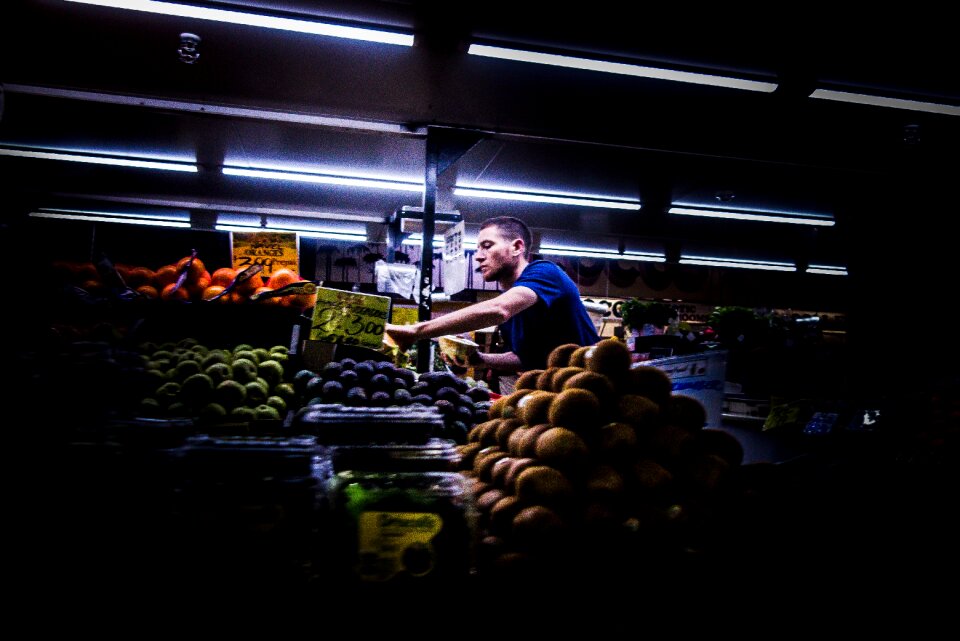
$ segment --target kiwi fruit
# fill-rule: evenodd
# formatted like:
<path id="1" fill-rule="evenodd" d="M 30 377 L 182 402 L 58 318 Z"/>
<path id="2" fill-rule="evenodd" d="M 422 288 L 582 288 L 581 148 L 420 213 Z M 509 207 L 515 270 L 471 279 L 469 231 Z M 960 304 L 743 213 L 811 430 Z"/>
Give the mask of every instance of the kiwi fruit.
<path id="1" fill-rule="evenodd" d="M 564 530 L 564 522 L 558 514 L 548 507 L 541 505 L 532 505 L 519 511 L 513 519 L 511 530 L 511 539 L 519 550 L 533 551 L 540 553 L 555 546 L 561 538 Z"/>
<path id="2" fill-rule="evenodd" d="M 744 457 L 744 448 L 738 439 L 731 433 L 721 429 L 706 428 L 696 432 L 694 446 L 697 451 L 705 453 L 718 455 L 729 463 L 733 467 L 737 467 L 742 464 Z"/>
<path id="3" fill-rule="evenodd" d="M 515 384 L 515 390 L 528 389 L 537 389 L 537 381 L 539 377 L 544 371 L 544 369 L 534 369 L 532 370 L 528 370 L 519 375 Z"/>
<path id="4" fill-rule="evenodd" d="M 535 425 L 539 423 L 546 422 L 550 406 L 556 394 L 552 392 L 540 390 L 535 390 L 525 396 L 519 401 L 517 406 L 519 419 L 525 424 L 529 426 Z"/>
<path id="5" fill-rule="evenodd" d="M 631 366 L 631 354 L 625 343 L 619 340 L 611 339 L 604 339 L 597 343 L 588 353 L 586 357 L 586 369 L 603 374 L 612 380 L 619 381 L 625 378 Z"/>
<path id="6" fill-rule="evenodd" d="M 632 425 L 620 422 L 613 422 L 600 427 L 600 434 L 597 447 L 598 451 L 605 457 L 618 460 L 625 460 L 630 458 L 637 450 L 638 441 L 635 429 Z"/>
<path id="7" fill-rule="evenodd" d="M 508 396 L 501 396 L 501 397 L 493 401 L 488 411 L 488 415 L 490 419 L 502 418 L 503 414 L 503 411 L 506 406 Z"/>
<path id="8" fill-rule="evenodd" d="M 482 445 L 477 442 L 469 442 L 469 443 L 458 446 L 459 459 L 457 465 L 457 470 L 468 470 L 473 468 L 474 458 L 478 452 L 482 449 Z"/>
<path id="9" fill-rule="evenodd" d="M 515 459 L 508 455 L 495 461 L 490 472 L 491 482 L 494 487 L 503 488 L 505 478 L 510 467 Z"/>
<path id="10" fill-rule="evenodd" d="M 522 457 L 536 457 L 536 443 L 539 436 L 544 432 L 554 426 L 548 423 L 543 423 L 529 427 L 524 430 L 519 442 L 518 455 Z"/>
<path id="11" fill-rule="evenodd" d="M 498 445 L 496 437 L 496 431 L 505 419 L 495 419 L 484 423 L 484 428 L 480 431 L 479 438 L 480 445 L 489 446 Z"/>
<path id="12" fill-rule="evenodd" d="M 500 419 L 499 425 L 494 429 L 494 438 L 496 443 L 503 451 L 508 451 L 508 440 L 511 433 L 524 424 L 522 420 L 517 418 L 510 418 L 508 419 Z"/>
<path id="13" fill-rule="evenodd" d="M 685 465 L 683 470 L 685 479 L 693 491 L 698 491 L 706 495 L 714 494 L 721 489 L 729 475 L 731 466 L 723 457 L 713 454 L 701 454 L 694 457 Z"/>
<path id="14" fill-rule="evenodd" d="M 583 368 L 577 367 L 561 367 L 556 372 L 552 378 L 551 382 L 552 386 L 552 391 L 557 392 L 562 391 L 565 382 L 571 377 L 585 371 Z"/>
<path id="15" fill-rule="evenodd" d="M 672 394 L 672 382 L 668 374 L 661 369 L 651 366 L 639 365 L 630 369 L 622 382 L 621 393 L 642 395 L 649 398 L 662 407 L 665 407 Z"/>
<path id="16" fill-rule="evenodd" d="M 624 479 L 616 469 L 608 465 L 599 465 L 590 470 L 586 479 L 585 486 L 588 494 L 596 498 L 617 499 L 623 495 L 625 488 L 625 483 Z"/>
<path id="17" fill-rule="evenodd" d="M 653 459 L 641 459 L 634 464 L 633 469 L 633 481 L 640 492 L 648 494 L 656 494 L 661 493 L 670 486 L 673 480 L 673 475 L 668 469 Z"/>
<path id="18" fill-rule="evenodd" d="M 574 432 L 564 427 L 553 427 L 540 434 L 535 445 L 535 456 L 544 463 L 561 470 L 578 470 L 585 466 L 589 456 L 589 451 L 586 444 L 581 437 Z"/>
<path id="19" fill-rule="evenodd" d="M 492 488 L 479 495 L 476 500 L 476 508 L 483 514 L 489 514 L 490 511 L 497 502 L 505 496 L 504 492 L 501 490 L 496 488 Z"/>
<path id="20" fill-rule="evenodd" d="M 687 429 L 671 424 L 666 424 L 655 427 L 649 434 L 646 444 L 653 457 L 668 464 L 678 459 L 694 442 L 694 437 Z"/>
<path id="21" fill-rule="evenodd" d="M 510 456 L 505 452 L 502 451 L 491 454 L 480 459 L 476 459 L 474 470 L 481 480 L 492 484 L 492 470 L 497 461 Z"/>
<path id="22" fill-rule="evenodd" d="M 533 458 L 525 457 L 523 458 L 513 458 L 513 459 L 504 479 L 504 489 L 509 492 L 515 492 L 515 482 L 520 473 L 527 468 L 538 464 L 537 460 Z"/>
<path id="23" fill-rule="evenodd" d="M 707 413 L 703 404 L 698 400 L 692 397 L 684 395 L 673 395 L 670 399 L 666 411 L 667 421 L 691 431 L 697 431 L 702 429 L 706 425 L 707 419 Z"/>
<path id="24" fill-rule="evenodd" d="M 481 438 L 482 433 L 487 424 L 500 419 L 492 419 L 487 421 L 479 423 L 473 426 L 468 433 L 467 440 L 472 443 L 475 442 L 479 443 Z"/>
<path id="25" fill-rule="evenodd" d="M 547 361 L 547 367 L 558 367 L 562 368 L 568 366 L 570 357 L 574 351 L 581 347 L 577 344 L 573 343 L 568 343 L 557 346 L 553 349 L 548 356 Z"/>
<path id="26" fill-rule="evenodd" d="M 582 346 L 573 351 L 570 355 L 567 366 L 586 368 L 586 356 L 593 346 Z"/>
<path id="27" fill-rule="evenodd" d="M 546 369 L 538 376 L 536 384 L 536 390 L 553 391 L 552 379 L 555 374 L 561 368 L 551 367 Z"/>
<path id="28" fill-rule="evenodd" d="M 633 394 L 624 394 L 617 400 L 617 416 L 619 421 L 632 424 L 641 432 L 651 429 L 657 424 L 660 414 L 660 406 L 646 397 Z"/>
<path id="29" fill-rule="evenodd" d="M 565 427 L 581 434 L 591 432 L 593 428 L 598 427 L 603 419 L 600 403 L 595 394 L 587 390 L 571 388 L 557 394 L 550 406 L 548 414 L 549 423 L 555 426 Z"/>
<path id="30" fill-rule="evenodd" d="M 520 443 L 527 430 L 527 426 L 523 425 L 511 432 L 507 440 L 507 451 L 512 456 L 520 456 Z"/>
<path id="31" fill-rule="evenodd" d="M 583 370 L 566 379 L 560 391 L 567 389 L 584 389 L 592 392 L 603 407 L 609 407 L 614 405 L 616 399 L 614 386 L 611 380 L 603 374 L 585 370 Z"/>
<path id="32" fill-rule="evenodd" d="M 563 473 L 552 467 L 544 465 L 535 465 L 525 468 L 515 479 L 516 496 L 530 505 L 565 506 L 572 499 L 574 492 L 573 486 Z"/>
<path id="33" fill-rule="evenodd" d="M 516 390 L 510 394 L 504 397 L 505 401 L 501 415 L 502 418 L 514 418 L 517 414 L 517 405 L 522 398 L 535 390 L 525 389 L 520 390 Z"/>
<path id="34" fill-rule="evenodd" d="M 494 535 L 509 536 L 512 528 L 513 520 L 523 506 L 518 497 L 511 495 L 506 495 L 496 502 L 489 511 L 489 529 Z"/>

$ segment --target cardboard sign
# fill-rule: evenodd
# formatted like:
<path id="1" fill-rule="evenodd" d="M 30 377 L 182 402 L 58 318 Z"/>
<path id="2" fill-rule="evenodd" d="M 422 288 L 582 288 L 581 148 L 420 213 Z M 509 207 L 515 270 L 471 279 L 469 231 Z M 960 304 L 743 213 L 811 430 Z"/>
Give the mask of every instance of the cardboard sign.
<path id="1" fill-rule="evenodd" d="M 384 326 L 390 316 L 391 299 L 387 297 L 318 287 L 310 335 L 310 339 L 324 342 L 366 346 L 375 349 L 379 348 L 383 342 Z"/>
<path id="2" fill-rule="evenodd" d="M 233 266 L 238 272 L 252 265 L 261 265 L 263 268 L 262 275 L 268 279 L 272 274 L 282 268 L 287 268 L 299 274 L 299 256 L 298 237 L 296 233 L 262 231 L 258 232 L 233 232 L 231 235 Z"/>
<path id="3" fill-rule="evenodd" d="M 399 325 L 404 325 L 416 323 L 419 319 L 419 309 L 416 307 L 407 307 L 395 306 L 392 311 L 391 318 L 391 323 Z"/>

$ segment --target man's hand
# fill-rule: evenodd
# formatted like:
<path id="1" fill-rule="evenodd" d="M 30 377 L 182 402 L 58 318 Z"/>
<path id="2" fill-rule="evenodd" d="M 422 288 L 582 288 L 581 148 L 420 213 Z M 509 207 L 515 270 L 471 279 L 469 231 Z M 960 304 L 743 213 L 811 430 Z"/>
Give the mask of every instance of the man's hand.
<path id="1" fill-rule="evenodd" d="M 416 331 L 413 325 L 399 325 L 388 323 L 385 326 L 385 333 L 398 347 L 401 352 L 406 352 L 417 340 L 417 336 Z"/>

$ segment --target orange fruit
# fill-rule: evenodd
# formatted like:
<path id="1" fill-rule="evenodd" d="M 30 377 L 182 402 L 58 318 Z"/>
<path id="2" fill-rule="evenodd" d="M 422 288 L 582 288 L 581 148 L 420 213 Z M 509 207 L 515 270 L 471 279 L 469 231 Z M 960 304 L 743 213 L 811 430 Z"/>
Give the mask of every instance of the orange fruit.
<path id="1" fill-rule="evenodd" d="M 91 293 L 99 293 L 103 288 L 101 281 L 94 279 L 87 279 L 79 284 L 79 287 L 84 290 Z"/>
<path id="2" fill-rule="evenodd" d="M 259 288 L 265 285 L 260 274 L 258 273 L 237 286 L 235 291 L 242 295 L 248 296 Z"/>
<path id="3" fill-rule="evenodd" d="M 196 298 L 200 297 L 203 293 L 205 289 L 211 285 L 211 278 L 209 272 L 204 271 L 202 275 L 198 278 L 194 280 L 188 279 L 186 285 L 191 295 L 191 297 Z"/>
<path id="4" fill-rule="evenodd" d="M 138 266 L 131 268 L 125 278 L 125 280 L 129 286 L 135 289 L 142 285 L 148 285 L 155 279 L 155 272 L 147 267 Z"/>
<path id="5" fill-rule="evenodd" d="M 316 302 L 317 295 L 314 293 L 312 294 L 299 294 L 287 297 L 285 297 L 290 299 L 289 304 L 291 306 L 302 310 L 314 306 Z"/>
<path id="6" fill-rule="evenodd" d="M 259 304 L 267 304 L 280 305 L 285 297 L 273 297 L 271 298 L 258 299 L 256 302 Z M 268 286 L 264 286 L 256 289 L 255 294 L 260 294 L 273 291 L 275 289 Z"/>
<path id="7" fill-rule="evenodd" d="M 132 267 L 128 265 L 120 263 L 115 263 L 114 267 L 118 275 L 126 282 L 129 274 Z"/>
<path id="8" fill-rule="evenodd" d="M 186 288 L 181 287 L 174 291 L 175 283 L 170 283 L 163 287 L 161 294 L 161 300 L 172 300 L 189 301 L 190 295 Z"/>
<path id="9" fill-rule="evenodd" d="M 136 290 L 139 293 L 144 297 L 152 300 L 158 298 L 159 294 L 156 288 L 148 284 L 144 284 L 137 287 Z"/>
<path id="10" fill-rule="evenodd" d="M 93 280 L 99 281 L 100 277 L 95 265 L 91 262 L 85 262 L 76 265 L 74 274 L 75 282 L 82 283 Z"/>
<path id="11" fill-rule="evenodd" d="M 201 298 L 206 301 L 216 296 L 225 290 L 225 287 L 221 285 L 209 285 L 202 291 Z M 229 295 L 219 298 L 216 302 L 220 303 L 228 300 Z"/>
<path id="12" fill-rule="evenodd" d="M 191 264 L 188 275 L 188 279 L 198 279 L 206 270 L 204 263 L 196 256 Z M 177 273 L 179 274 L 180 272 L 190 260 L 189 255 L 180 259 L 176 264 Z"/>
<path id="13" fill-rule="evenodd" d="M 288 268 L 282 268 L 272 273 L 266 285 L 273 289 L 278 289 L 289 284 L 300 281 L 301 279 L 297 273 Z"/>
<path id="14" fill-rule="evenodd" d="M 237 274 L 235 269 L 227 267 L 223 267 L 215 270 L 211 277 L 211 285 L 217 285 L 225 287 L 229 286 L 233 281 Z"/>
<path id="15" fill-rule="evenodd" d="M 177 267 L 171 264 L 160 267 L 155 273 L 155 286 L 162 291 L 162 289 L 168 285 L 176 282 L 178 276 Z"/>

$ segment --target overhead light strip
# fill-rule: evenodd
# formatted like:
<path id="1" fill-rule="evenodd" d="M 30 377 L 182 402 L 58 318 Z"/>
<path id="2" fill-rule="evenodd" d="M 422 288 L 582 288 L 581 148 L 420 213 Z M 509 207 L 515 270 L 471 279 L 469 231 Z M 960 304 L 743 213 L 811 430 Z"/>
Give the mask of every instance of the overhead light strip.
<path id="1" fill-rule="evenodd" d="M 42 210 L 31 212 L 28 216 L 36 218 L 70 220 L 89 222 L 100 222 L 176 228 L 190 228 L 191 225 L 189 221 L 167 219 L 162 217 L 154 217 L 142 214 L 137 214 L 75 210 Z"/>
<path id="2" fill-rule="evenodd" d="M 610 209 L 635 210 L 641 209 L 641 204 L 636 201 L 632 201 L 583 197 L 558 194 L 533 193 L 484 189 L 469 187 L 455 187 L 453 195 L 491 199 L 508 200 L 557 204 L 585 206 Z"/>
<path id="3" fill-rule="evenodd" d="M 643 262 L 665 262 L 666 258 L 664 254 L 651 253 L 645 252 L 626 252 L 620 253 L 614 250 L 610 250 L 594 248 L 584 248 L 544 245 L 539 248 L 540 255 L 558 255 L 574 257 L 580 257 L 608 259 L 642 261 Z"/>
<path id="4" fill-rule="evenodd" d="M 164 170 L 193 173 L 197 173 L 199 168 L 194 164 L 149 160 L 93 155 L 77 154 L 58 152 L 27 150 L 4 148 L 0 148 L 0 155 L 18 157 L 63 161 L 115 166 Z"/>
<path id="5" fill-rule="evenodd" d="M 817 265 L 812 264 L 807 267 L 806 272 L 812 274 L 830 275 L 849 276 L 848 272 L 846 268 L 841 266 Z"/>
<path id="6" fill-rule="evenodd" d="M 742 220 L 797 224 L 819 226 L 834 226 L 835 222 L 832 218 L 811 214 L 794 214 L 787 212 L 778 212 L 759 210 L 728 210 L 685 207 L 669 207 L 668 214 L 680 215 Z"/>
<path id="7" fill-rule="evenodd" d="M 896 98 L 826 89 L 817 89 L 809 96 L 812 98 L 882 107 L 955 116 L 960 116 L 960 106 L 947 104 Z"/>
<path id="8" fill-rule="evenodd" d="M 471 44 L 467 52 L 472 55 L 516 61 L 631 76 L 744 90 L 768 93 L 775 91 L 778 83 L 751 80 L 733 77 L 701 73 L 673 70 L 647 66 L 606 61 L 570 56 L 514 49 L 478 44 Z"/>
<path id="9" fill-rule="evenodd" d="M 736 268 L 761 270 L 780 271 L 797 271 L 796 266 L 791 263 L 771 261 L 764 261 L 701 256 L 681 256 L 680 260 L 680 264 Z"/>
<path id="10" fill-rule="evenodd" d="M 67 0 L 68 2 L 152 13 L 176 17 L 189 18 L 309 34 L 413 47 L 414 39 L 412 35 L 366 28 L 353 27 L 300 19 L 287 18 L 166 2 L 150 0 Z"/>
<path id="11" fill-rule="evenodd" d="M 326 230 L 315 230 L 268 226 L 264 227 L 257 225 L 219 224 L 214 227 L 218 231 L 238 232 L 247 233 L 266 232 L 295 233 L 303 237 L 351 241 L 367 242 L 367 238 L 365 234 L 359 234 Z"/>
<path id="12" fill-rule="evenodd" d="M 304 173 L 275 170 L 251 169 L 232 167 L 224 167 L 221 172 L 226 175 L 312 183 L 373 188 L 422 193 L 424 188 L 422 183 L 418 183 L 376 179 L 352 176 Z"/>
<path id="13" fill-rule="evenodd" d="M 422 244 L 422 233 L 418 232 L 414 232 L 404 239 L 401 244 L 416 245 Z M 442 235 L 439 237 L 435 236 L 433 240 L 433 247 L 441 248 L 445 246 L 445 242 Z M 465 250 L 473 250 L 477 249 L 476 241 L 463 241 L 462 246 Z"/>
<path id="14" fill-rule="evenodd" d="M 275 122 L 281 122 L 338 128 L 412 135 L 426 135 L 425 127 L 416 128 L 401 124 L 317 115 L 302 113 L 222 105 L 209 103 L 170 100 L 131 95 L 105 93 L 29 85 L 8 84 L 3 87 L 6 92 L 100 103 L 142 107 L 208 115 L 235 117 Z"/>

